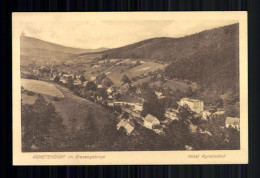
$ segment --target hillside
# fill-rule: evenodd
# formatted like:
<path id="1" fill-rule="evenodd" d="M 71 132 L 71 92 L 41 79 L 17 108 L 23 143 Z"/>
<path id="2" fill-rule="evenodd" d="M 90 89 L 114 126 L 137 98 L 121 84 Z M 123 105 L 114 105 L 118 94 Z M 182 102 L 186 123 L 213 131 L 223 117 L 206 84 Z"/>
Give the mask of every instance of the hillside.
<path id="1" fill-rule="evenodd" d="M 170 65 L 165 68 L 165 76 L 171 79 L 176 78 L 193 81 L 199 83 L 200 86 L 204 86 L 208 88 L 214 87 L 216 89 L 221 93 L 225 92 L 226 90 L 231 89 L 238 93 L 239 89 L 239 24 L 234 24 L 222 27 L 179 38 L 156 38 L 143 41 L 130 45 L 115 49 L 112 49 L 102 52 L 104 58 L 140 58 L 144 60 L 170 62 Z"/>
<path id="2" fill-rule="evenodd" d="M 42 40 L 36 38 L 24 36 L 21 36 L 21 49 L 31 48 L 35 49 L 43 49 L 47 50 L 60 52 L 65 53 L 73 54 L 77 54 L 89 52 L 96 52 L 101 51 L 106 49 L 107 48 L 91 49 L 86 49 L 76 48 L 68 47 L 56 44 Z"/>
<path id="3" fill-rule="evenodd" d="M 46 60 L 52 60 L 48 62 L 53 62 L 56 60 L 66 59 L 73 55 L 82 53 L 91 52 L 98 52 L 104 50 L 105 50 L 105 48 L 95 49 L 84 49 L 68 47 L 52 43 L 46 41 L 31 37 L 23 36 L 21 36 L 20 41 L 20 47 L 21 63 L 26 65 L 27 64 L 31 63 L 34 61 L 41 64 L 46 62 Z"/>
<path id="4" fill-rule="evenodd" d="M 184 56 L 177 60 L 172 62 L 165 70 L 165 75 L 170 78 L 176 78 L 185 79 L 199 83 L 200 86 L 204 86 L 218 91 L 219 93 L 223 93 L 230 89 L 235 92 L 239 92 L 239 33 L 238 24 L 234 24 L 236 25 L 232 25 L 206 32 L 200 34 L 202 39 L 204 39 L 205 43 L 209 43 L 209 45 L 190 56 Z"/>
<path id="5" fill-rule="evenodd" d="M 217 48 L 220 50 L 225 50 L 227 46 L 235 46 L 235 41 L 234 41 L 237 36 L 236 32 L 238 32 L 238 24 L 234 24 L 206 31 L 195 34 L 179 38 L 165 38 L 167 37 L 155 38 L 146 40 L 129 45 L 123 47 L 107 50 L 100 53 L 103 54 L 103 58 L 138 58 L 150 60 L 163 61 L 176 61 L 180 59 L 189 57 L 198 53 L 203 53 L 210 50 Z"/>
<path id="6" fill-rule="evenodd" d="M 111 118 L 112 120 L 112 115 L 109 111 L 97 104 L 89 101 L 80 97 L 75 95 L 66 88 L 56 84 L 50 83 L 43 81 L 27 79 L 22 79 L 21 84 L 24 88 L 26 90 L 36 93 L 34 96 L 39 93 L 43 95 L 45 99 L 48 103 L 52 103 L 55 107 L 56 111 L 61 115 L 64 124 L 69 127 L 71 126 L 71 123 L 73 123 L 75 128 L 77 129 L 81 127 L 88 112 L 89 107 L 93 112 L 93 117 L 95 120 L 97 126 L 97 130 L 98 130 L 102 133 L 106 127 L 112 123 Z M 23 102 L 28 103 L 27 99 L 32 99 L 27 96 L 23 94 Z M 53 97 L 57 97 L 59 99 L 54 100 Z"/>

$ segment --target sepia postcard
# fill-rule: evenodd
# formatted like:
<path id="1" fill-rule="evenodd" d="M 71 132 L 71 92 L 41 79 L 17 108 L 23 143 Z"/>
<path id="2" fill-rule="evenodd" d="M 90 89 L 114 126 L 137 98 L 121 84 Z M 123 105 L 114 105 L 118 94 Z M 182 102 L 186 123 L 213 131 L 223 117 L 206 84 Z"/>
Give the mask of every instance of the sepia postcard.
<path id="1" fill-rule="evenodd" d="M 13 165 L 150 165 L 173 164 L 248 164 L 248 85 L 247 12 L 236 12 L 90 12 L 58 13 L 13 13 L 12 16 L 13 82 Z"/>

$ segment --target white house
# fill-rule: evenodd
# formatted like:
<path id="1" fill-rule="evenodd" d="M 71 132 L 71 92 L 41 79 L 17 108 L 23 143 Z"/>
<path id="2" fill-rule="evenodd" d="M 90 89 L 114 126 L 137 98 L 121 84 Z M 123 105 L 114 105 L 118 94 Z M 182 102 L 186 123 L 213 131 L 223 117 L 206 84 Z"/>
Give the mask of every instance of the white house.
<path id="1" fill-rule="evenodd" d="M 61 77 L 60 79 L 60 83 L 61 82 L 65 84 L 69 82 L 63 77 Z"/>
<path id="2" fill-rule="evenodd" d="M 96 80 L 96 77 L 95 76 L 91 76 L 90 79 L 92 81 Z"/>
<path id="3" fill-rule="evenodd" d="M 85 81 L 84 83 L 83 81 L 83 86 L 86 87 L 88 82 L 89 81 Z"/>
<path id="4" fill-rule="evenodd" d="M 114 103 L 112 102 L 108 102 L 108 106 L 109 106 L 113 107 L 114 105 Z"/>
<path id="5" fill-rule="evenodd" d="M 154 129 L 152 128 L 156 125 L 159 125 L 160 123 L 160 121 L 155 117 L 149 114 L 144 118 L 143 119 L 144 122 L 143 123 L 144 126 L 150 129 Z"/>
<path id="6" fill-rule="evenodd" d="M 227 117 L 225 123 L 225 124 L 227 128 L 231 126 L 232 127 L 238 130 L 240 130 L 240 118 L 231 117 Z"/>
<path id="7" fill-rule="evenodd" d="M 118 131 L 121 127 L 125 128 L 127 135 L 130 135 L 133 130 L 134 130 L 134 126 L 132 126 L 130 122 L 128 120 L 124 119 L 120 120 L 120 121 L 117 125 L 117 127 Z"/>
<path id="8" fill-rule="evenodd" d="M 222 115 L 226 112 L 223 110 L 219 110 L 221 111 L 217 111 L 212 114 L 214 115 Z"/>
<path id="9" fill-rule="evenodd" d="M 211 112 L 210 112 L 207 110 L 203 111 L 202 112 L 202 119 L 207 120 L 209 119 L 207 118 L 211 116 Z"/>
<path id="10" fill-rule="evenodd" d="M 99 65 L 95 65 L 91 68 L 96 68 L 101 67 Z"/>
<path id="11" fill-rule="evenodd" d="M 188 105 L 191 110 L 197 113 L 201 113 L 204 109 L 204 102 L 199 100 L 188 98 L 182 98 L 179 103 L 179 105 L 184 106 L 184 105 Z"/>
<path id="12" fill-rule="evenodd" d="M 107 93 L 111 94 L 111 93 L 115 92 L 116 89 L 115 86 L 110 86 L 112 87 L 107 88 Z"/>
<path id="13" fill-rule="evenodd" d="M 81 85 L 83 83 L 79 80 L 75 80 L 74 83 L 74 85 Z"/>
<path id="14" fill-rule="evenodd" d="M 178 120 L 177 113 L 177 112 L 172 109 L 167 109 L 165 112 L 165 117 L 170 119 L 173 120 Z"/>
<path id="15" fill-rule="evenodd" d="M 141 103 L 134 103 L 135 109 L 134 110 L 138 111 L 142 111 L 143 109 L 143 104 Z"/>
<path id="16" fill-rule="evenodd" d="M 158 99 L 166 98 L 165 97 L 165 95 L 164 97 L 162 92 L 155 92 L 156 96 L 157 94 Z"/>

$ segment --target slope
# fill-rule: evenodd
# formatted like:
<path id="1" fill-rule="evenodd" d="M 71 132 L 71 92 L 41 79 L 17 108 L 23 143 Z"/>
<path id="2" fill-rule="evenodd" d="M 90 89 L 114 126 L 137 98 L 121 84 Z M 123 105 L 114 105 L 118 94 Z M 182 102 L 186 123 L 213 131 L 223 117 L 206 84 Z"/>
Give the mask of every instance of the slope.
<path id="1" fill-rule="evenodd" d="M 208 30 L 195 34 L 179 38 L 169 38 L 163 37 L 150 39 L 139 42 L 133 44 L 118 48 L 108 50 L 101 52 L 103 54 L 103 58 L 140 58 L 149 60 L 164 61 L 174 61 L 182 58 L 189 57 L 199 52 L 206 51 L 216 48 L 225 48 L 225 44 L 223 47 L 223 42 L 228 43 L 233 43 L 233 41 L 226 40 L 233 37 L 237 34 L 233 33 L 238 29 L 238 24 L 233 24 L 226 26 L 210 30 Z"/>
<path id="2" fill-rule="evenodd" d="M 28 64 L 35 62 L 42 64 L 46 63 L 46 59 L 50 63 L 56 62 L 54 61 L 56 60 L 60 60 L 69 59 L 70 56 L 77 54 L 88 52 L 95 52 L 105 50 L 105 48 L 93 49 L 84 49 L 68 47 L 52 43 L 46 41 L 31 37 L 23 36 L 21 36 L 20 41 L 20 46 L 21 64 L 27 65 Z"/>

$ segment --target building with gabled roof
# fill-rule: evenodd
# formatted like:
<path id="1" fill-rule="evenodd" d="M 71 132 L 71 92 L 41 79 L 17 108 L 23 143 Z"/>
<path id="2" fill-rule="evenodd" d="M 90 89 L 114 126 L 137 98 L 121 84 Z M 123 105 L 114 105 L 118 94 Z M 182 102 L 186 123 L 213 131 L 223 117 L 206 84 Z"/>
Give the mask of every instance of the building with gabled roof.
<path id="1" fill-rule="evenodd" d="M 225 124 L 227 128 L 230 127 L 234 128 L 238 130 L 240 130 L 240 118 L 231 117 L 227 117 L 225 123 Z"/>
<path id="2" fill-rule="evenodd" d="M 118 131 L 121 127 L 125 128 L 127 135 L 130 135 L 134 129 L 134 127 L 132 123 L 133 122 L 129 122 L 131 121 L 125 119 L 121 119 L 119 123 L 118 122 L 117 127 Z"/>
<path id="3" fill-rule="evenodd" d="M 144 120 L 143 124 L 146 128 L 153 129 L 153 128 L 155 125 L 159 125 L 160 123 L 160 122 L 155 116 L 148 114 L 144 119 L 143 117 L 143 122 Z"/>
<path id="4" fill-rule="evenodd" d="M 182 98 L 179 103 L 179 105 L 183 106 L 188 105 L 191 110 L 197 113 L 201 113 L 204 109 L 204 102 L 196 99 L 186 98 Z"/>

